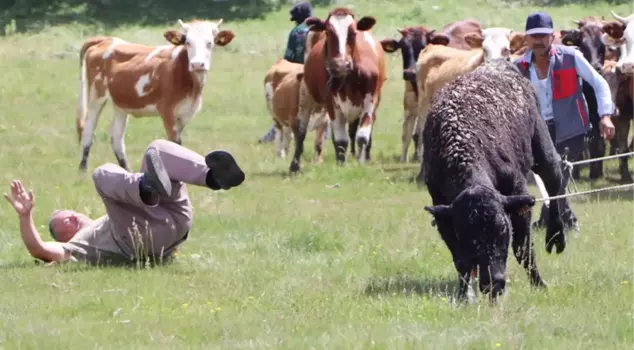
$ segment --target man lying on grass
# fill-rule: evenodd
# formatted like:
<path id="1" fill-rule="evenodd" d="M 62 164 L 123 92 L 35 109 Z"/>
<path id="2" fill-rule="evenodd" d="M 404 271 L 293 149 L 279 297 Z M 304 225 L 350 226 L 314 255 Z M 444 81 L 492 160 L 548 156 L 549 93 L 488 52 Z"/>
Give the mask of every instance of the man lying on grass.
<path id="1" fill-rule="evenodd" d="M 244 181 L 245 175 L 230 154 L 224 151 L 209 152 L 205 157 L 170 141 L 155 140 L 146 148 L 140 172 L 132 173 L 110 162 L 97 168 L 93 174 L 94 184 L 105 205 L 107 214 L 95 220 L 83 214 L 70 210 L 59 210 L 54 212 L 49 221 L 49 230 L 55 241 L 51 242 L 43 241 L 36 229 L 32 215 L 35 199 L 32 191 L 27 192 L 19 180 L 14 180 L 11 185 L 11 196 L 4 194 L 19 216 L 21 236 L 27 249 L 32 256 L 46 262 L 56 262 L 68 260 L 115 264 L 144 262 L 148 260 L 159 261 L 168 258 L 175 248 L 187 239 L 192 224 L 193 212 L 185 184 L 204 186 L 213 190 L 228 189 L 238 186 Z"/>

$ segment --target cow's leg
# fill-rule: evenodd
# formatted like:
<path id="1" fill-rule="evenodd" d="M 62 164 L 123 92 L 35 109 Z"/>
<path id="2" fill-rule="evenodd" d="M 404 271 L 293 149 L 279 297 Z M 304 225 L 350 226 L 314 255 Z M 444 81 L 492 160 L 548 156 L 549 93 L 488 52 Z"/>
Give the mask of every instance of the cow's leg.
<path id="1" fill-rule="evenodd" d="M 284 159 L 285 157 L 283 146 L 284 138 L 285 134 L 284 136 L 282 132 L 283 131 L 282 127 L 276 123 L 275 126 L 275 135 L 276 153 L 279 158 Z"/>
<path id="2" fill-rule="evenodd" d="M 419 109 L 419 114 L 417 118 L 415 129 L 415 133 L 418 140 L 418 144 L 415 150 L 415 158 L 418 162 L 422 162 L 424 144 L 423 143 L 423 130 L 426 117 L 428 109 L 425 105 Z"/>
<path id="3" fill-rule="evenodd" d="M 289 152 L 290 146 L 290 142 L 292 138 L 292 131 L 289 127 L 285 126 L 283 126 L 281 130 L 278 130 L 279 133 L 283 133 L 281 147 L 281 158 L 283 158 L 284 159 Z"/>
<path id="4" fill-rule="evenodd" d="M 355 120 L 349 123 L 348 124 L 348 135 L 350 142 L 350 146 L 351 154 L 352 156 L 356 156 L 356 145 L 354 141 L 357 133 L 360 121 L 360 119 L 355 119 Z"/>
<path id="5" fill-rule="evenodd" d="M 535 166 L 531 170 L 540 177 L 543 181 L 549 196 L 554 196 L 563 194 L 565 190 L 561 166 L 561 158 L 554 147 L 547 128 L 544 123 L 536 123 L 535 129 L 535 133 L 532 138 L 531 143 Z M 546 238 L 546 250 L 550 253 L 555 245 L 557 249 L 557 253 L 561 253 L 565 249 L 566 239 L 560 208 L 560 201 L 556 200 L 550 200 Z"/>
<path id="6" fill-rule="evenodd" d="M 531 285 L 538 287 L 547 287 L 547 285 L 542 279 L 536 265 L 535 251 L 530 230 L 531 210 L 523 214 L 515 213 L 511 213 L 510 217 L 513 230 L 512 239 L 512 246 L 514 254 L 519 264 L 524 268 L 530 279 Z"/>
<path id="7" fill-rule="evenodd" d="M 108 98 L 104 97 L 93 99 L 88 103 L 85 122 L 81 137 L 82 155 L 79 167 L 80 170 L 86 170 L 88 158 L 93 141 L 94 133 L 104 106 Z"/>
<path id="8" fill-rule="evenodd" d="M 314 147 L 315 153 L 314 162 L 318 164 L 322 162 L 322 156 L 323 146 L 328 126 L 328 120 L 325 119 L 321 120 L 315 130 L 316 131 Z"/>
<path id="9" fill-rule="evenodd" d="M 130 171 L 129 167 L 128 167 L 125 149 L 124 136 L 128 121 L 128 116 L 126 112 L 122 110 L 115 106 L 113 106 L 113 118 L 111 126 L 110 134 L 111 138 L 111 146 L 114 152 L 116 158 L 120 166 L 126 170 Z"/>
<path id="10" fill-rule="evenodd" d="M 295 121 L 292 122 L 291 126 L 295 142 L 295 148 L 293 158 L 289 167 L 290 173 L 295 173 L 300 171 L 300 160 L 304 150 L 304 143 L 311 115 L 314 109 L 302 103 L 300 103 L 298 107 L 297 117 Z"/>
<path id="11" fill-rule="evenodd" d="M 363 101 L 363 111 L 359 123 L 359 128 L 356 134 L 356 140 L 359 149 L 358 160 L 361 163 L 365 163 L 368 159 L 368 153 L 367 148 L 369 144 L 372 133 L 373 122 L 375 118 L 375 100 L 373 94 L 366 94 Z"/>
<path id="12" fill-rule="evenodd" d="M 409 146 L 412 140 L 414 128 L 416 124 L 416 115 L 411 115 L 405 114 L 402 127 L 402 152 L 400 160 L 402 162 L 408 162 L 408 152 Z"/>
<path id="13" fill-rule="evenodd" d="M 593 123 L 593 127 L 589 134 L 589 140 L 588 144 L 590 159 L 593 159 L 603 157 L 605 154 L 605 141 L 601 138 L 600 133 L 599 125 L 598 121 Z M 603 177 L 603 161 L 596 161 L 589 164 L 589 179 L 594 180 Z"/>
<path id="14" fill-rule="evenodd" d="M 615 144 L 615 154 L 628 153 L 628 133 L 629 135 L 631 117 L 620 115 L 621 116 L 612 119 L 615 129 L 614 146 Z M 619 160 L 619 170 L 622 182 L 627 183 L 633 182 L 632 176 L 628 168 L 628 157 L 621 157 Z"/>
<path id="15" fill-rule="evenodd" d="M 337 163 L 340 165 L 346 163 L 347 150 L 349 141 L 348 136 L 346 132 L 346 120 L 341 110 L 337 108 L 334 113 L 336 117 L 332 120 L 333 142 Z"/>

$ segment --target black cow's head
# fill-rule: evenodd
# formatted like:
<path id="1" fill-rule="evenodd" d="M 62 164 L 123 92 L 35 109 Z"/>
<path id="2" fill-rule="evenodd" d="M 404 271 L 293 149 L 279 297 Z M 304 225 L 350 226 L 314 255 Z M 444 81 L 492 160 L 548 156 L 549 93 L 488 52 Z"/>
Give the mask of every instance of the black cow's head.
<path id="1" fill-rule="evenodd" d="M 465 271 L 458 271 L 461 275 L 479 267 L 480 275 L 479 288 L 484 293 L 489 293 L 492 301 L 496 300 L 499 295 L 504 292 L 506 280 L 505 276 L 507 256 L 512 228 L 508 213 L 523 213 L 535 204 L 535 199 L 529 195 L 519 195 L 505 196 L 487 186 L 473 185 L 463 190 L 450 205 L 435 205 L 424 209 L 433 215 L 441 230 L 443 226 L 454 233 L 457 240 L 455 247 L 460 251 L 452 251 L 457 266 L 462 266 Z"/>
<path id="2" fill-rule="evenodd" d="M 606 51 L 606 47 L 602 41 L 603 29 L 604 21 L 601 19 L 593 17 L 588 17 L 578 21 L 574 21 L 578 27 L 577 29 L 560 31 L 562 43 L 567 46 L 576 46 L 596 71 L 600 73 L 605 61 Z"/>
<path id="3" fill-rule="evenodd" d="M 413 26 L 400 29 L 397 29 L 401 36 L 400 40 L 392 39 L 385 39 L 381 41 L 382 46 L 385 52 L 392 53 L 400 49 L 401 50 L 403 67 L 403 79 L 410 82 L 414 89 L 417 93 L 416 76 L 416 63 L 420 53 L 428 44 L 444 45 L 448 45 L 450 40 L 448 36 L 442 33 L 439 33 L 434 30 L 429 30 L 421 26 Z"/>

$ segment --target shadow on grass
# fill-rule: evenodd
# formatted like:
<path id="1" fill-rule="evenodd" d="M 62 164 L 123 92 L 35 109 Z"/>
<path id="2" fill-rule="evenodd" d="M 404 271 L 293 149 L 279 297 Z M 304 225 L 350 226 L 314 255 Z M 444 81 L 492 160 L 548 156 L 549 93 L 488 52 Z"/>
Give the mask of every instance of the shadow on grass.
<path id="1" fill-rule="evenodd" d="M 225 23 L 253 19 L 262 19 L 268 13 L 280 10 L 282 6 L 290 8 L 291 0 L 212 0 L 208 1 L 188 0 L 171 1 L 167 0 L 139 0 L 135 1 L 125 0 L 6 0 L 0 2 L 0 36 L 12 33 L 37 32 L 48 26 L 64 24 L 73 22 L 88 25 L 94 25 L 106 30 L 123 25 L 128 25 L 132 24 L 144 26 L 148 25 L 175 24 L 178 19 L 189 20 L 195 18 L 224 19 Z M 331 0 L 311 0 L 314 7 L 330 5 Z M 291 24 L 290 20 L 283 24 L 290 28 Z"/>
<path id="2" fill-rule="evenodd" d="M 364 295 L 373 296 L 386 294 L 390 295 L 396 293 L 402 295 L 426 295 L 431 297 L 444 296 L 449 296 L 456 297 L 458 292 L 459 284 L 458 279 L 436 278 L 427 278 L 419 279 L 404 275 L 398 275 L 391 277 L 376 277 L 371 279 L 368 283 L 364 291 Z"/>

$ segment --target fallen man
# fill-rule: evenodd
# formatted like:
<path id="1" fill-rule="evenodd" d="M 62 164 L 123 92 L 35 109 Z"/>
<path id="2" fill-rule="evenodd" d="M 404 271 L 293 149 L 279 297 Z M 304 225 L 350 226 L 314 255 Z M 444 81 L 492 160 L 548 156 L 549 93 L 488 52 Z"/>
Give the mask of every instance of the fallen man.
<path id="1" fill-rule="evenodd" d="M 140 172 L 132 173 L 112 163 L 107 163 L 94 170 L 93 179 L 97 191 L 101 197 L 106 209 L 106 215 L 94 220 L 83 214 L 70 210 L 55 211 L 49 221 L 49 229 L 55 241 L 44 242 L 37 231 L 32 215 L 35 199 L 32 191 L 27 192 L 19 180 L 14 180 L 11 185 L 11 196 L 4 194 L 19 216 L 21 236 L 27 249 L 34 258 L 48 262 L 59 262 L 67 260 L 85 261 L 91 263 L 135 264 L 139 261 L 161 261 L 168 258 L 175 248 L 186 240 L 193 221 L 193 211 L 185 184 L 208 187 L 213 190 L 228 189 L 239 186 L 246 177 L 231 155 L 224 151 L 213 151 L 204 156 L 175 143 L 164 140 L 155 140 L 146 148 Z"/>

